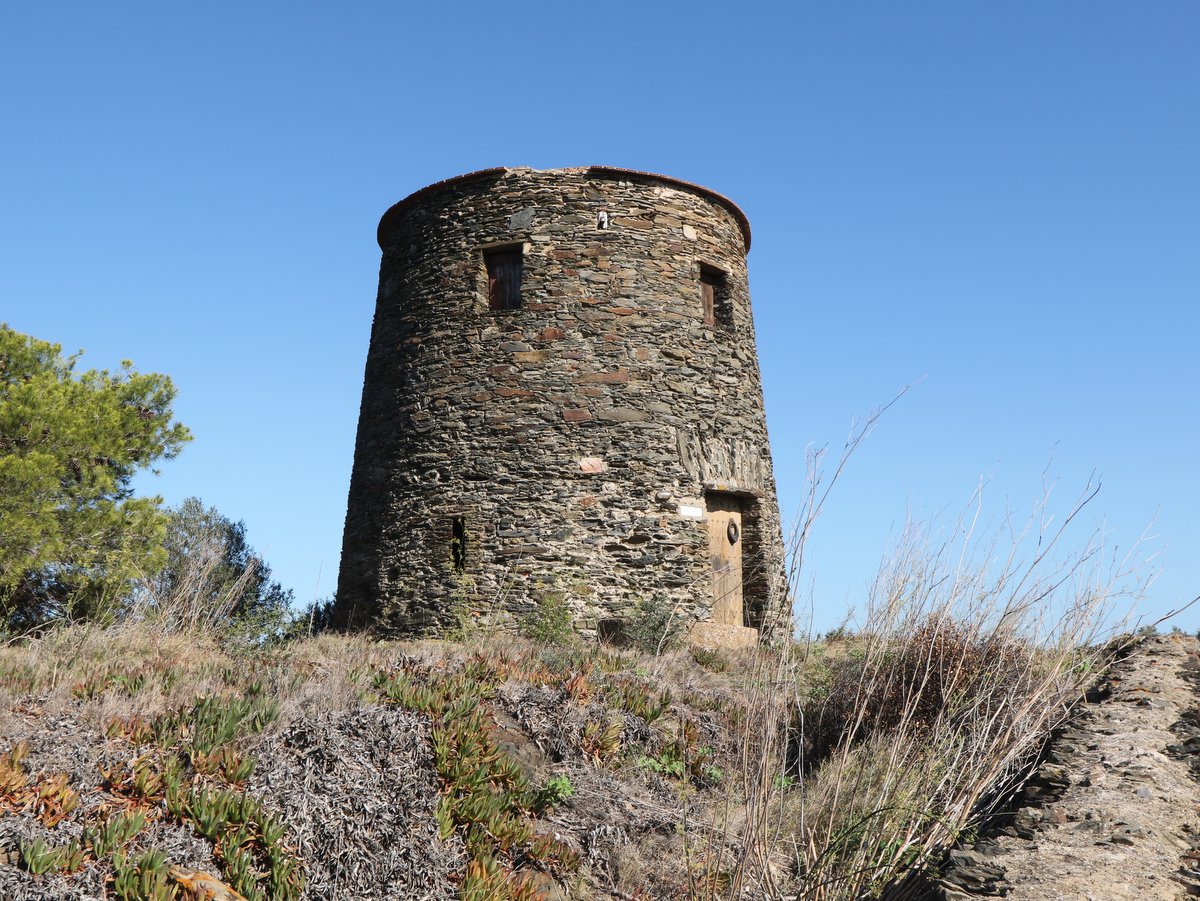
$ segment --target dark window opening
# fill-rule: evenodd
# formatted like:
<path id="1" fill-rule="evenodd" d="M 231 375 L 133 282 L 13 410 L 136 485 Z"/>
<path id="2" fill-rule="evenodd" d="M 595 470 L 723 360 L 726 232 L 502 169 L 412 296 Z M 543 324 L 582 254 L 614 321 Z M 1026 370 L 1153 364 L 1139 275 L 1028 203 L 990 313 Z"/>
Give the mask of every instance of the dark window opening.
<path id="1" fill-rule="evenodd" d="M 512 310 L 521 309 L 522 248 L 509 247 L 485 252 L 484 257 L 488 278 L 488 288 L 489 308 L 493 310 Z"/>
<path id="2" fill-rule="evenodd" d="M 716 268 L 701 264 L 700 269 L 700 283 L 704 322 L 707 325 L 720 325 L 732 328 L 732 302 L 729 294 L 726 276 L 724 272 Z"/>
<path id="3" fill-rule="evenodd" d="M 455 573 L 462 574 L 466 571 L 467 548 L 465 517 L 459 516 L 453 518 L 451 532 L 451 562 Z"/>

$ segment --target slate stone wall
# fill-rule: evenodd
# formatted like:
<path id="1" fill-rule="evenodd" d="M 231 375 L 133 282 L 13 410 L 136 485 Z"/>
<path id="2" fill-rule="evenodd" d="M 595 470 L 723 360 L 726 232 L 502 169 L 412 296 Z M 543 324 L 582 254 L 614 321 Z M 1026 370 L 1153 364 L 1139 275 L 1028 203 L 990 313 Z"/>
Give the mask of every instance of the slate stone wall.
<path id="1" fill-rule="evenodd" d="M 373 625 L 388 633 L 439 634 L 466 621 L 509 627 L 547 595 L 565 599 L 583 633 L 628 617 L 639 602 L 676 606 L 682 619 L 706 620 L 712 600 L 705 493 L 724 489 L 745 498 L 746 625 L 770 630 L 788 618 L 779 516 L 764 413 L 745 261 L 750 229 L 735 205 L 705 189 L 660 176 L 601 168 L 539 170 L 493 169 L 429 186 L 390 209 L 380 222 L 381 277 L 366 369 L 334 619 L 343 626 Z M 523 248 L 522 309 L 490 311 L 484 251 L 505 244 Z M 715 324 L 705 325 L 700 286 L 701 266 L 721 272 Z"/>

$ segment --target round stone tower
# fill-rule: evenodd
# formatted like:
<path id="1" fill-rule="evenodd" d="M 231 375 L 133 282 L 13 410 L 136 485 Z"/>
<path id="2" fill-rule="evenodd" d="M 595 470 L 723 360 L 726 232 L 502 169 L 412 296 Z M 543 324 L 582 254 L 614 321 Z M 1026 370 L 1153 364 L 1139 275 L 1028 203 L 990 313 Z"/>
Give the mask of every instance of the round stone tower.
<path id="1" fill-rule="evenodd" d="M 750 226 L 737 205 L 708 189 L 660 175 L 606 167 L 561 169 L 497 168 L 452 178 L 420 190 L 386 211 L 377 230 L 383 258 L 364 384 L 334 618 L 343 627 L 372 625 L 387 633 L 436 634 L 473 622 L 505 628 L 549 601 L 566 604 L 582 633 L 618 637 L 631 618 L 669 609 L 674 620 L 735 644 L 785 626 L 790 619 L 776 491 L 768 441 L 746 271 Z"/>

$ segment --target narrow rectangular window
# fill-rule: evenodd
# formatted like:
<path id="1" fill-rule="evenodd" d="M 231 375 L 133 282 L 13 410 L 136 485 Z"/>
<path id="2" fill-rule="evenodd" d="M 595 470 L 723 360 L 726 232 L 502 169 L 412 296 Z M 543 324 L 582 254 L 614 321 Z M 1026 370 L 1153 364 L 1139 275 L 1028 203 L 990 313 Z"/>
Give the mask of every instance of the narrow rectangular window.
<path id="1" fill-rule="evenodd" d="M 522 249 L 518 247 L 487 251 L 484 255 L 488 278 L 489 308 L 493 310 L 512 310 L 521 308 Z"/>
<path id="2" fill-rule="evenodd" d="M 715 325 L 715 296 L 716 282 L 710 270 L 701 269 L 701 291 L 704 321 L 705 325 Z"/>
<path id="3" fill-rule="evenodd" d="M 452 519 L 451 540 L 451 561 L 454 572 L 460 574 L 464 573 L 466 569 L 467 545 L 465 518 L 460 515 Z"/>
<path id="4" fill-rule="evenodd" d="M 706 325 L 720 325 L 732 328 L 732 310 L 725 272 L 701 263 L 700 270 L 700 280 L 703 320 Z"/>

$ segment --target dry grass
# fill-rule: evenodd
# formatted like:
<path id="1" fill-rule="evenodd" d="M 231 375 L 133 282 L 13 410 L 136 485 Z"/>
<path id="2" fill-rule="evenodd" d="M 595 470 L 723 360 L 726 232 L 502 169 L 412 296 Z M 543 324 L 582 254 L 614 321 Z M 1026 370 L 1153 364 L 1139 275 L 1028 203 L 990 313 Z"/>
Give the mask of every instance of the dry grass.
<path id="1" fill-rule="evenodd" d="M 158 632 L 208 635 L 215 635 L 227 628 L 234 614 L 256 586 L 257 562 L 253 558 L 234 580 L 226 585 L 221 576 L 225 555 L 225 545 L 220 536 L 210 531 L 199 538 L 183 561 L 174 583 L 170 588 L 164 588 L 158 580 L 142 576 L 135 585 L 130 605 L 124 616 L 125 621 L 151 623 Z"/>
<path id="2" fill-rule="evenodd" d="M 854 899 L 873 896 L 898 876 L 935 858 L 1018 784 L 1046 739 L 1065 719 L 1106 664 L 1107 643 L 1125 624 L 1119 604 L 1127 603 L 1142 587 L 1136 559 L 1108 559 L 1099 530 L 1088 536 L 1080 550 L 1064 549 L 1064 536 L 1096 493 L 1090 484 L 1059 521 L 1050 514 L 1047 494 L 1021 529 L 1006 520 L 981 540 L 979 497 L 972 513 L 936 543 L 924 529 L 910 527 L 879 571 L 864 615 L 847 639 L 826 643 L 806 639 L 785 654 L 760 653 L 750 684 L 752 733 L 769 736 L 746 755 L 742 771 L 744 808 L 729 820 L 725 844 L 745 851 L 736 871 L 735 887 L 766 895 L 791 894 L 803 899 Z"/>
<path id="3" fill-rule="evenodd" d="M 263 681 L 282 704 L 282 722 L 322 710 L 342 710 L 356 702 L 362 689 L 355 682 L 370 661 L 402 653 L 358 637 L 323 636 L 248 654 L 232 655 L 210 636 L 193 632 L 164 631 L 155 624 L 140 623 L 106 628 L 87 624 L 70 626 L 15 645 L 0 646 L 0 734 L 10 734 L 26 710 L 49 716 L 70 712 L 81 725 L 103 732 L 103 724 L 115 716 L 126 717 L 136 714 L 149 718 L 190 703 L 197 696 L 222 694 L 252 680 Z"/>

